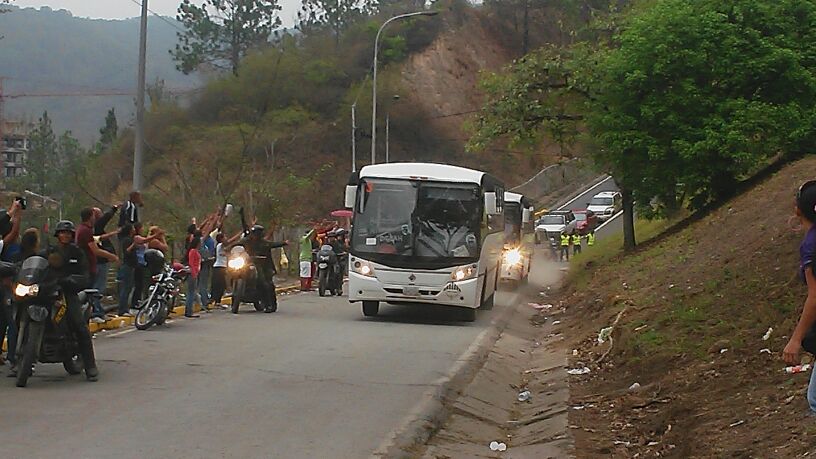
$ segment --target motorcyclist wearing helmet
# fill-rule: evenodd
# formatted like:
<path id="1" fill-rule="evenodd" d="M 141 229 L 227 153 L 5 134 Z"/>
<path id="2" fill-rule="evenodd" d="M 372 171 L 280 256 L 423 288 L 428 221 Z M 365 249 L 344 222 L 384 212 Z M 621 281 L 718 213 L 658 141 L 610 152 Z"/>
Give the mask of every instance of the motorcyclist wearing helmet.
<path id="1" fill-rule="evenodd" d="M 271 252 L 274 249 L 284 247 L 288 245 L 288 241 L 284 242 L 274 242 L 265 238 L 265 227 L 256 224 L 249 228 L 249 234 L 234 245 L 242 245 L 255 264 L 259 277 L 259 287 L 262 293 L 268 300 L 266 306 L 265 313 L 273 312 L 277 306 L 277 300 L 274 282 L 274 277 L 276 271 Z"/>
<path id="2" fill-rule="evenodd" d="M 96 366 L 92 340 L 88 325 L 82 314 L 78 293 L 90 285 L 88 261 L 83 251 L 74 243 L 76 230 L 75 225 L 70 221 L 64 220 L 57 224 L 54 235 L 57 239 L 58 244 L 47 249 L 43 255 L 49 262 L 52 279 L 55 279 L 61 288 L 66 302 L 67 310 L 66 316 L 76 336 L 79 349 L 85 368 L 86 378 L 90 381 L 96 381 L 98 377 L 98 370 Z"/>

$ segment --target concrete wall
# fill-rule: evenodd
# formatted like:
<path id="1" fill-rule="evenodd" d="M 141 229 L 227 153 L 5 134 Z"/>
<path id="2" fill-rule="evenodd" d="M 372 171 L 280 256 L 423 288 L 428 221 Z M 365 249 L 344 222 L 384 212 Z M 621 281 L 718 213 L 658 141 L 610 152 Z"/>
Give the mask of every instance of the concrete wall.
<path id="1" fill-rule="evenodd" d="M 553 205 L 564 193 L 573 192 L 582 186 L 590 183 L 598 178 L 600 174 L 592 169 L 590 164 L 586 161 L 581 159 L 573 159 L 545 168 L 526 182 L 512 189 L 512 191 L 522 194 L 534 200 L 539 208 Z"/>

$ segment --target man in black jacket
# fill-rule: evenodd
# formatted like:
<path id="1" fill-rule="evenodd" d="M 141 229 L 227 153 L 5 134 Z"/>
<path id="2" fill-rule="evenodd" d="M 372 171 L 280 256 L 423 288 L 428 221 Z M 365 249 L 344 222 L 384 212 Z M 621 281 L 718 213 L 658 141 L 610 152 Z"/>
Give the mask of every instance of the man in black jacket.
<path id="1" fill-rule="evenodd" d="M 106 227 L 118 211 L 120 206 L 114 205 L 104 212 L 99 208 L 94 208 L 93 211 L 95 218 L 93 229 L 93 234 L 95 238 L 99 240 L 99 244 L 104 251 L 112 254 L 116 254 L 116 250 L 110 238 L 118 232 L 106 233 Z M 107 289 L 107 282 L 110 264 L 108 259 L 103 257 L 97 257 L 96 272 L 92 281 L 92 288 L 97 290 L 104 295 Z M 93 314 L 95 322 L 104 322 L 106 315 L 101 303 L 101 299 L 98 298 L 93 301 Z"/>
<path id="2" fill-rule="evenodd" d="M 90 285 L 88 262 L 84 252 L 74 243 L 76 230 L 75 225 L 69 220 L 58 222 L 54 233 L 59 243 L 47 249 L 44 255 L 49 261 L 51 269 L 51 274 L 61 288 L 66 302 L 67 310 L 66 316 L 75 333 L 79 349 L 85 368 L 86 378 L 90 381 L 96 381 L 98 377 L 98 371 L 96 366 L 91 334 L 88 327 L 88 323 L 82 315 L 81 305 L 77 294 Z"/>
<path id="3" fill-rule="evenodd" d="M 263 296 L 267 299 L 265 312 L 270 313 L 277 310 L 277 305 L 276 288 L 274 282 L 274 277 L 276 270 L 272 257 L 272 249 L 281 248 L 288 245 L 288 241 L 284 242 L 274 242 L 269 240 L 264 237 L 265 230 L 263 226 L 255 225 L 249 230 L 249 235 L 233 245 L 240 245 L 244 246 L 248 254 L 252 257 L 258 272 L 258 286 Z"/>

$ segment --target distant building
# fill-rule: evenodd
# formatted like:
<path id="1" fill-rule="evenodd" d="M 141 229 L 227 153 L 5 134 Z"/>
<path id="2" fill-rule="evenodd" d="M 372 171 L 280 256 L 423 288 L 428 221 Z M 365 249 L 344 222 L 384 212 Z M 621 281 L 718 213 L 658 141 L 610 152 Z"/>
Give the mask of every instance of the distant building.
<path id="1" fill-rule="evenodd" d="M 2 178 L 3 186 L 6 179 L 16 177 L 25 174 L 26 170 L 25 165 L 30 147 L 30 142 L 29 135 L 34 130 L 34 125 L 28 122 L 10 121 L 4 121 L 0 127 L 0 133 L 2 133 L 2 143 L 0 143 L 0 178 Z"/>

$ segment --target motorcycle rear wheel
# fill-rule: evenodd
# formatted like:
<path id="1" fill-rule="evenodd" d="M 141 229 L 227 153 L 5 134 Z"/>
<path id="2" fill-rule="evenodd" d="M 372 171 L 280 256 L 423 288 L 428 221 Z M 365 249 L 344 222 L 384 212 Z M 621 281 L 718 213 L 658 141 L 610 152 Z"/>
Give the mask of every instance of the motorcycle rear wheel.
<path id="1" fill-rule="evenodd" d="M 16 387 L 26 387 L 28 380 L 32 373 L 32 368 L 37 359 L 36 351 L 43 332 L 43 325 L 35 322 L 28 322 L 22 346 L 23 354 L 18 363 L 18 368 L 16 382 Z"/>

